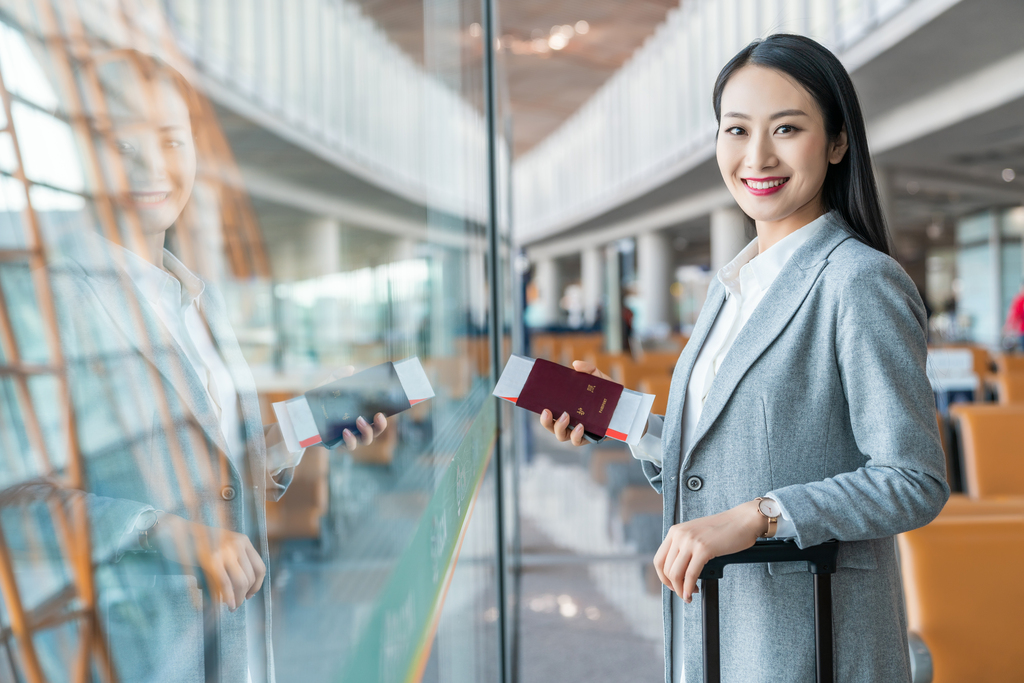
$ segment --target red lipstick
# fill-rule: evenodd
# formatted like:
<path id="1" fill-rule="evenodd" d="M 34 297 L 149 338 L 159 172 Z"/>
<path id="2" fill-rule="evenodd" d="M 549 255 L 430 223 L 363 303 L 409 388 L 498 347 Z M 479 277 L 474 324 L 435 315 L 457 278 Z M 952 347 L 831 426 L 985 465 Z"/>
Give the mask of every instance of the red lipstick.
<path id="1" fill-rule="evenodd" d="M 781 190 L 788 182 L 789 177 L 767 177 L 763 178 L 741 178 L 742 183 L 750 193 L 756 196 L 767 196 L 775 193 Z M 755 187 L 751 184 L 757 184 L 762 187 Z M 765 186 L 766 184 L 771 186 Z"/>

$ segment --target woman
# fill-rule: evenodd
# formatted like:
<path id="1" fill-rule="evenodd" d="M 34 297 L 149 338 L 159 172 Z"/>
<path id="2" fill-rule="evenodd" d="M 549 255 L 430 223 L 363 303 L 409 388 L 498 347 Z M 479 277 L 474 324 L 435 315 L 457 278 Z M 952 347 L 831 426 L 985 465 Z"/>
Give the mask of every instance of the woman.
<path id="1" fill-rule="evenodd" d="M 836 681 L 897 681 L 910 679 L 904 610 L 893 535 L 927 524 L 942 508 L 949 494 L 926 373 L 926 315 L 916 287 L 892 257 L 869 158 L 863 120 L 851 80 L 835 56 L 809 38 L 776 34 L 746 47 L 723 68 L 714 87 L 714 108 L 719 125 L 716 152 L 722 177 L 738 205 L 756 224 L 757 238 L 719 272 L 675 370 L 664 420 L 654 415 L 635 453 L 654 487 L 663 493 L 665 538 L 653 561 L 665 588 L 666 682 L 702 680 L 700 607 L 692 601 L 700 571 L 709 559 L 749 548 L 760 537 L 792 537 L 801 548 L 837 538 L 841 543 L 833 588 Z M 723 681 L 806 681 L 815 679 L 811 580 L 802 563 L 730 566 L 721 593 Z M 561 440 L 581 444 L 582 428 L 544 412 L 540 422 Z M 601 374 L 591 365 L 576 361 L 577 371 Z"/>
<path id="2" fill-rule="evenodd" d="M 302 453 L 288 453 L 276 424 L 263 426 L 255 384 L 231 327 L 223 298 L 164 247 L 168 231 L 177 224 L 192 194 L 198 167 L 197 144 L 200 104 L 191 86 L 172 68 L 150 56 L 127 50 L 103 53 L 79 75 L 87 85 L 94 76 L 102 96 L 94 116 L 110 125 L 104 132 L 108 150 L 106 176 L 121 186 L 117 194 L 120 206 L 118 244 L 86 230 L 67 236 L 60 257 L 50 268 L 89 493 L 88 504 L 95 557 L 104 564 L 97 570 L 104 629 L 120 680 L 172 681 L 199 680 L 216 664 L 221 680 L 256 683 L 273 680 L 265 504 L 284 495 Z M 204 621 L 188 565 L 199 566 L 215 600 L 217 634 L 203 633 Z M 345 445 L 368 444 L 387 427 L 384 415 L 377 414 L 372 425 L 359 417 L 359 436 L 345 430 Z"/>

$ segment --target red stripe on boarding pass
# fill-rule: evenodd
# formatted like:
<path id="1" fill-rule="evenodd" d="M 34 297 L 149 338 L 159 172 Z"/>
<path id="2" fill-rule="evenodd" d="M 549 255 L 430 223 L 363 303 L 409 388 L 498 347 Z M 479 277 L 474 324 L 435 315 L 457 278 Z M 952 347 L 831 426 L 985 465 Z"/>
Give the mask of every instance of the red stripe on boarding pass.
<path id="1" fill-rule="evenodd" d="M 517 402 L 518 397 L 501 397 L 502 399 L 515 403 Z"/>
<path id="2" fill-rule="evenodd" d="M 320 443 L 322 439 L 318 433 L 317 435 L 308 438 L 299 442 L 299 445 L 304 448 Z"/>
<path id="3" fill-rule="evenodd" d="M 626 441 L 627 435 L 616 430 L 608 429 L 606 432 L 606 436 L 622 441 Z"/>
<path id="4" fill-rule="evenodd" d="M 411 399 L 409 400 L 410 406 L 411 406 L 415 405 L 428 399 Z"/>

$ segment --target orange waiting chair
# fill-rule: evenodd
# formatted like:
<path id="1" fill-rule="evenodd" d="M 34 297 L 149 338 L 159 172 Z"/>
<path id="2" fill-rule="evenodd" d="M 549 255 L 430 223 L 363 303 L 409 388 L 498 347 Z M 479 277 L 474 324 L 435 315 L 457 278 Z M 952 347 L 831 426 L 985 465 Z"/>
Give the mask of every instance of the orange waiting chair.
<path id="1" fill-rule="evenodd" d="M 931 666 L 933 683 L 959 683 L 965 681 L 981 683 L 999 683 L 1022 680 L 1019 657 L 1021 616 L 1024 612 L 1024 584 L 1021 580 L 1021 568 L 1024 564 L 1024 513 L 965 515 L 944 512 L 928 526 L 899 535 L 898 542 L 914 664 Z M 915 680 L 927 680 L 915 672 Z"/>
<path id="2" fill-rule="evenodd" d="M 329 509 L 329 458 L 327 450 L 322 447 L 312 447 L 307 449 L 295 471 L 287 493 L 278 501 L 266 501 L 266 515 L 268 539 L 274 541 L 297 538 L 320 539 L 322 522 Z"/>
<path id="3" fill-rule="evenodd" d="M 672 378 L 670 374 L 663 376 L 648 376 L 643 378 L 639 384 L 639 391 L 643 393 L 654 394 L 655 398 L 651 412 L 656 415 L 665 415 L 667 411 L 667 405 L 668 395 Z"/>
<path id="4" fill-rule="evenodd" d="M 995 357 L 994 361 L 999 374 L 1016 373 L 1024 373 L 1024 354 L 1018 353 L 1013 354 L 1001 354 Z"/>
<path id="5" fill-rule="evenodd" d="M 956 404 L 950 408 L 951 417 L 959 422 L 961 436 L 964 486 L 966 492 L 973 499 L 1024 496 L 1024 405 Z"/>
<path id="6" fill-rule="evenodd" d="M 995 376 L 995 382 L 997 387 L 999 404 L 1003 405 L 1019 405 L 1024 404 L 1024 371 L 1014 371 L 1001 373 Z"/>

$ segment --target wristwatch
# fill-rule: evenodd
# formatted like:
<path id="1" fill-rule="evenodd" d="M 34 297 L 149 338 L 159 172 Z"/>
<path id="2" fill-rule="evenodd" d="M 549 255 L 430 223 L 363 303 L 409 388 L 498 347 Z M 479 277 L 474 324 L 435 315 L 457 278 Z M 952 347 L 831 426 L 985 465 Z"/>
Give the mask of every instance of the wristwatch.
<path id="1" fill-rule="evenodd" d="M 758 504 L 757 507 L 759 513 L 768 520 L 768 525 L 766 530 L 762 536 L 764 538 L 771 538 L 775 536 L 777 528 L 777 522 L 781 512 L 779 504 L 774 500 L 770 498 L 759 497 L 755 499 Z"/>
<path id="2" fill-rule="evenodd" d="M 136 529 L 139 534 L 139 545 L 145 551 L 154 551 L 158 549 L 151 544 L 149 536 L 150 532 L 154 530 L 159 520 L 156 510 L 147 510 L 141 514 L 136 522 Z"/>

